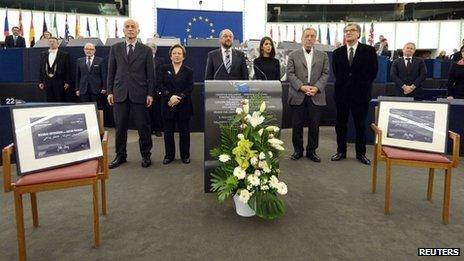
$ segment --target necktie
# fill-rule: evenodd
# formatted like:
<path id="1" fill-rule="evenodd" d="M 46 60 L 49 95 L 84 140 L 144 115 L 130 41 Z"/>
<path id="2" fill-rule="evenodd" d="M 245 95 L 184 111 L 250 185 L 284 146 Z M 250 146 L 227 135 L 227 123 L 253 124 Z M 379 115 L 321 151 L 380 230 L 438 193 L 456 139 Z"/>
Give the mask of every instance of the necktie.
<path id="1" fill-rule="evenodd" d="M 128 54 L 128 56 L 129 61 L 131 57 L 134 52 L 133 47 L 133 45 L 131 44 L 127 45 L 129 46 L 129 50 L 127 56 Z"/>
<path id="2" fill-rule="evenodd" d="M 17 38 L 17 36 L 14 36 L 14 46 L 16 46 Z"/>
<path id="3" fill-rule="evenodd" d="M 354 51 L 353 47 L 350 48 L 349 57 L 349 63 L 351 67 L 353 61 L 354 55 Z"/>
<path id="4" fill-rule="evenodd" d="M 305 48 L 306 53 L 309 54 L 310 54 L 311 50 L 312 49 L 306 50 Z"/>
<path id="5" fill-rule="evenodd" d="M 231 67 L 230 52 L 230 50 L 228 49 L 224 52 L 226 53 L 226 57 L 224 62 L 227 73 L 230 73 Z"/>
<path id="6" fill-rule="evenodd" d="M 411 66 L 411 58 L 406 58 L 407 63 L 406 64 L 406 68 L 409 73 Z"/>
<path id="7" fill-rule="evenodd" d="M 90 71 L 91 65 L 91 59 L 92 58 L 88 57 L 87 62 L 87 67 L 88 71 Z"/>

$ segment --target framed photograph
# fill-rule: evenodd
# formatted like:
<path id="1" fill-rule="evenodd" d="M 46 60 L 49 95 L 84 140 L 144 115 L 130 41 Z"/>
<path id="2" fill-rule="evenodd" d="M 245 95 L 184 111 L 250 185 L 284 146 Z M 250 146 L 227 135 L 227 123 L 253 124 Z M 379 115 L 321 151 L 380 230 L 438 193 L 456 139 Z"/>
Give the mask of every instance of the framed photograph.
<path id="1" fill-rule="evenodd" d="M 440 153 L 445 153 L 446 149 L 448 126 L 448 115 L 449 103 L 425 102 L 393 101 L 381 101 L 379 107 L 378 122 L 378 126 L 382 131 L 382 144 L 384 145 L 411 149 L 425 151 Z"/>
<path id="2" fill-rule="evenodd" d="M 81 104 L 33 106 L 20 106 L 11 108 L 11 114 L 17 162 L 18 175 L 23 175 L 84 161 L 102 156 L 101 142 L 95 104 L 87 103 Z"/>

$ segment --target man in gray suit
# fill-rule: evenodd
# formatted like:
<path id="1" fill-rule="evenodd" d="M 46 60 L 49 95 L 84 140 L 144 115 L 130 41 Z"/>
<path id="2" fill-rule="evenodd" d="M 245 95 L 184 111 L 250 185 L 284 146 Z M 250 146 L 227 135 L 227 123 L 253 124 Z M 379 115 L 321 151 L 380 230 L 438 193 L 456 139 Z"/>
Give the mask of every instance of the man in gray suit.
<path id="1" fill-rule="evenodd" d="M 109 168 L 115 168 L 126 162 L 127 152 L 126 153 L 128 123 L 130 114 L 134 117 L 134 121 L 139 135 L 139 145 L 142 158 L 142 167 L 146 168 L 151 165 L 151 152 L 152 144 L 150 126 L 150 118 L 148 108 L 153 104 L 154 86 L 154 71 L 152 53 L 151 49 L 147 46 L 141 43 L 137 42 L 137 36 L 140 31 L 138 23 L 132 19 L 128 19 L 124 23 L 123 31 L 125 36 L 125 41 L 113 45 L 110 50 L 108 65 L 108 84 L 107 88 L 108 98 L 108 102 L 113 108 L 116 133 L 116 158 L 109 164 Z"/>
<path id="2" fill-rule="evenodd" d="M 328 80 L 329 72 L 329 62 L 328 55 L 324 52 L 315 50 L 313 46 L 316 41 L 317 33 L 315 29 L 310 27 L 305 29 L 302 34 L 302 48 L 294 51 L 289 56 L 287 66 L 287 76 L 290 86 L 288 96 L 288 101 L 292 110 L 292 141 L 294 149 L 294 153 L 291 157 L 292 160 L 297 160 L 303 156 L 303 127 L 306 122 L 308 123 L 308 143 L 306 149 L 306 157 L 315 162 L 321 162 L 320 158 L 316 153 L 319 137 L 319 124 L 322 107 L 326 105 L 325 87 Z"/>
<path id="3" fill-rule="evenodd" d="M 228 29 L 223 29 L 220 34 L 220 41 L 221 47 L 208 53 L 206 69 L 205 76 L 205 80 L 248 80 L 249 76 L 244 53 L 238 50 L 234 50 L 231 48 L 233 43 L 234 37 L 232 31 Z"/>

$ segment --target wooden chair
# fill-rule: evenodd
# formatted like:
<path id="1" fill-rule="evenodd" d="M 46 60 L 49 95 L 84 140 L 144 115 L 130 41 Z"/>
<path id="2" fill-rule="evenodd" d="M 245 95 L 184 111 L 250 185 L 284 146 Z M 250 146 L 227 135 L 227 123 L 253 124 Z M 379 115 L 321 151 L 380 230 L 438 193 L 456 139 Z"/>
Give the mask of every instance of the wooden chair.
<path id="1" fill-rule="evenodd" d="M 26 251 L 23 208 L 23 194 L 30 194 L 31 206 L 32 212 L 33 226 L 37 228 L 39 224 L 39 220 L 37 206 L 37 197 L 36 193 L 41 192 L 81 186 L 92 186 L 93 210 L 94 244 L 97 248 L 100 244 L 99 214 L 97 181 L 101 179 L 102 191 L 102 211 L 104 215 L 107 213 L 106 206 L 106 197 L 105 180 L 108 179 L 108 132 L 104 130 L 102 113 L 100 110 L 99 115 L 100 133 L 102 137 L 102 146 L 103 156 L 97 159 L 87 161 L 68 166 L 62 167 L 22 176 L 13 183 L 11 181 L 11 163 L 10 158 L 13 153 L 14 147 L 13 143 L 2 149 L 4 188 L 5 192 L 14 191 L 14 197 L 17 237 L 19 260 L 26 260 Z"/>
<path id="2" fill-rule="evenodd" d="M 453 143 L 452 155 L 450 159 L 444 155 L 435 153 L 421 152 L 405 149 L 400 149 L 382 145 L 382 131 L 376 124 L 372 123 L 371 127 L 376 136 L 376 143 L 374 147 L 373 158 L 372 192 L 376 193 L 377 173 L 377 166 L 379 161 L 386 161 L 385 192 L 384 214 L 390 215 L 391 172 L 392 166 L 396 165 L 423 168 L 429 168 L 429 173 L 426 199 L 431 202 L 435 169 L 445 169 L 444 189 L 444 193 L 442 213 L 442 220 L 444 224 L 448 224 L 449 220 L 449 212 L 452 168 L 459 166 L 460 144 L 460 135 L 449 130 L 448 134 Z"/>

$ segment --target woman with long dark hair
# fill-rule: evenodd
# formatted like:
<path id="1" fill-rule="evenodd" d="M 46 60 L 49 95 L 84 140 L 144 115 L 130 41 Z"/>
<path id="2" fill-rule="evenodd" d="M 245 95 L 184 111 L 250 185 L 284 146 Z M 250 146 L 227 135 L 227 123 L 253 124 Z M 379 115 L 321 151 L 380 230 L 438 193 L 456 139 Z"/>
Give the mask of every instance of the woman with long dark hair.
<path id="1" fill-rule="evenodd" d="M 260 44 L 260 56 L 253 61 L 254 65 L 255 79 L 260 80 L 280 80 L 280 64 L 279 60 L 275 59 L 275 49 L 274 44 L 272 38 L 266 36 L 261 39 Z"/>

